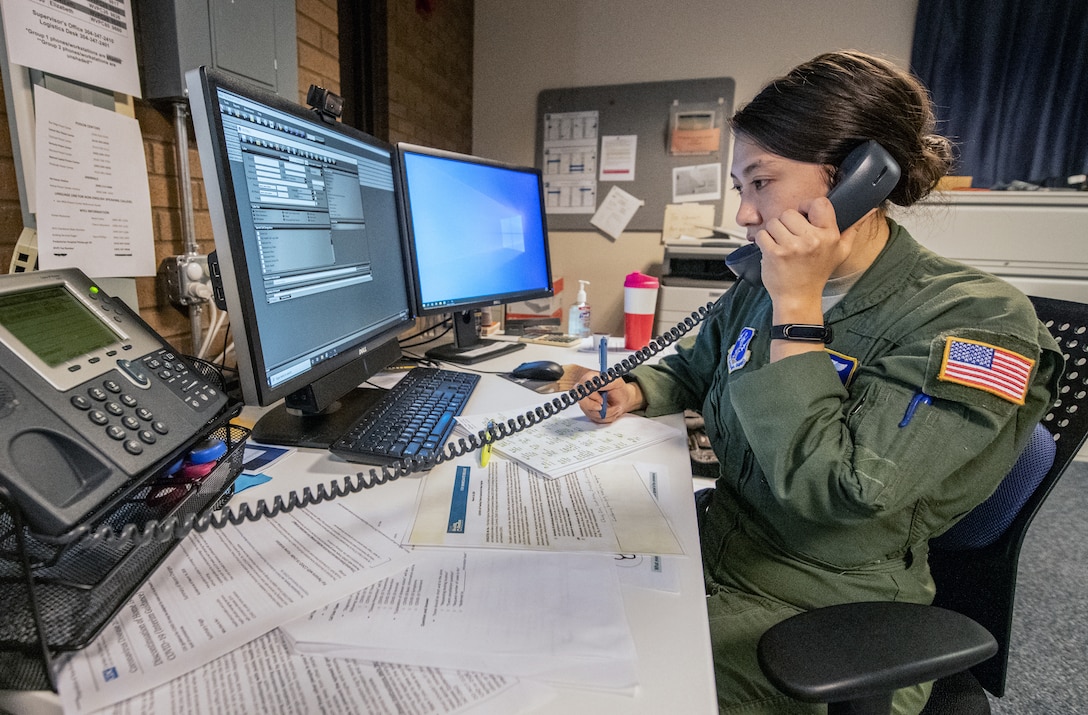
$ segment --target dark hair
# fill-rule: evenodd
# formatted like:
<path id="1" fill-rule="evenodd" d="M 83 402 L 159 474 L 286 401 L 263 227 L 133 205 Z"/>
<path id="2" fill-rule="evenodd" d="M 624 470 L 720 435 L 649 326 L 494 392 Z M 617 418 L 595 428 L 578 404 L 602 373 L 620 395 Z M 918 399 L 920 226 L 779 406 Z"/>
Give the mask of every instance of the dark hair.
<path id="1" fill-rule="evenodd" d="M 872 138 L 889 150 L 902 169 L 902 177 L 888 199 L 898 205 L 909 206 L 927 195 L 952 166 L 952 142 L 935 133 L 935 118 L 927 89 L 912 75 L 883 59 L 855 51 L 840 51 L 820 55 L 766 85 L 754 99 L 735 113 L 730 126 L 769 152 L 794 160 L 838 167 L 853 148 Z M 834 184 L 837 173 L 832 169 L 831 178 Z"/>

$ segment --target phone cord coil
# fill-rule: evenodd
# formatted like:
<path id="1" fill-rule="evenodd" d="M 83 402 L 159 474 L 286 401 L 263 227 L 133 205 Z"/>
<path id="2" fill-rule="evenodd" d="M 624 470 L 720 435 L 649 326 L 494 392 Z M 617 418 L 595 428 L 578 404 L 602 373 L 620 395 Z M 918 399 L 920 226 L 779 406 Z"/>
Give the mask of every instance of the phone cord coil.
<path id="1" fill-rule="evenodd" d="M 276 496 L 270 506 L 264 499 L 258 500 L 255 507 L 246 502 L 235 511 L 229 508 L 218 511 L 207 511 L 200 515 L 170 516 L 162 521 L 150 520 L 141 525 L 130 523 L 117 530 L 107 523 L 88 531 L 80 540 L 134 541 L 137 545 L 182 538 L 193 531 L 201 532 L 257 520 L 354 494 L 389 482 L 411 473 L 427 470 L 443 462 L 459 458 L 483 447 L 485 443 L 493 444 L 552 417 L 576 404 L 584 398 L 623 376 L 682 338 L 707 318 L 718 302 L 708 302 L 660 336 L 653 338 L 648 345 L 632 353 L 607 370 L 604 377 L 597 376 L 578 385 L 548 402 L 504 422 L 496 422 L 490 439 L 483 430 L 447 443 L 443 451 L 428 459 L 407 458 L 380 468 L 345 476 L 342 481 L 334 481 L 330 489 L 324 484 L 302 488 L 301 495 L 292 489 L 287 497 Z"/>

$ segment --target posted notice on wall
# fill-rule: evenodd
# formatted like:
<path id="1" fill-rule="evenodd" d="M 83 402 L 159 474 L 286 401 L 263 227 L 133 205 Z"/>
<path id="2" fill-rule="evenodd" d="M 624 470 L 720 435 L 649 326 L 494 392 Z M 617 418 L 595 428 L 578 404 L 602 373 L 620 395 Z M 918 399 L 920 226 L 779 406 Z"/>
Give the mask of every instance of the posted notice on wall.
<path id="1" fill-rule="evenodd" d="M 60 3 L 53 0 L 0 0 L 10 62 L 82 82 L 92 86 L 140 97 L 140 87 L 130 0 L 66 0 Z"/>
<path id="2" fill-rule="evenodd" d="M 40 268 L 47 269 L 78 267 L 93 277 L 125 277 L 154 275 L 156 271 L 152 222 L 146 163 L 139 126 L 137 120 L 35 87 L 35 99 L 37 220 Z"/>

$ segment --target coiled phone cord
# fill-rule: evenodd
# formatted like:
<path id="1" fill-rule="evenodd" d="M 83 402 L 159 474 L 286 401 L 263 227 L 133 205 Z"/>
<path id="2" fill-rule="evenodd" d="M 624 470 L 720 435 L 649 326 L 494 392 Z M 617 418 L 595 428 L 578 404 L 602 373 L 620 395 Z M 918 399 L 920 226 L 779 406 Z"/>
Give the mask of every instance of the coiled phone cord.
<path id="1" fill-rule="evenodd" d="M 361 471 L 333 482 L 330 488 L 325 484 L 302 488 L 301 495 L 292 489 L 286 498 L 277 495 L 270 506 L 264 499 L 258 500 L 255 507 L 245 502 L 236 511 L 230 508 L 200 514 L 172 515 L 160 522 L 153 519 L 142 524 L 128 523 L 118 530 L 107 523 L 87 532 L 79 541 L 134 541 L 136 546 L 179 539 L 194 531 L 201 532 L 269 517 L 350 495 L 381 485 L 415 472 L 428 470 L 441 463 L 462 457 L 488 444 L 493 444 L 542 422 L 573 406 L 586 397 L 626 374 L 678 341 L 706 319 L 717 303 L 712 301 L 694 311 L 675 326 L 607 369 L 603 375 L 597 375 L 549 401 L 513 418 L 495 424 L 491 434 L 480 431 L 447 443 L 441 452 L 427 459 L 408 458 L 380 468 L 370 468 L 367 474 Z"/>

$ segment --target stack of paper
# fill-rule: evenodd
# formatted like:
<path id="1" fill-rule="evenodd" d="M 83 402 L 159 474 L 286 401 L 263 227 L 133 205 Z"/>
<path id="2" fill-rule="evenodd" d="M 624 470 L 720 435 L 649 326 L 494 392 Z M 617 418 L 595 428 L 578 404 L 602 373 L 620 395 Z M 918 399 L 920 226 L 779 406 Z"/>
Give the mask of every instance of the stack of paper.
<path id="1" fill-rule="evenodd" d="M 541 480 L 534 471 L 497 457 L 481 468 L 475 452 L 456 463 L 441 464 L 419 481 L 419 490 L 386 488 L 380 501 L 365 492 L 262 520 L 188 536 L 93 643 L 66 659 L 59 672 L 60 696 L 66 712 L 164 710 L 175 712 L 403 712 L 487 715 L 538 705 L 553 694 L 550 683 L 633 693 L 638 683 L 636 655 L 624 611 L 620 582 L 653 588 L 675 588 L 668 559 L 682 559 L 682 549 L 657 504 L 658 468 L 615 463 L 582 469 L 556 468 L 561 477 Z M 636 434 L 639 445 L 668 436 L 672 429 L 637 417 L 600 429 L 585 420 L 555 418 L 533 429 L 559 428 L 553 434 L 610 445 L 593 449 L 596 462 L 630 450 L 625 440 Z M 408 552 L 398 542 L 416 546 Z"/>

